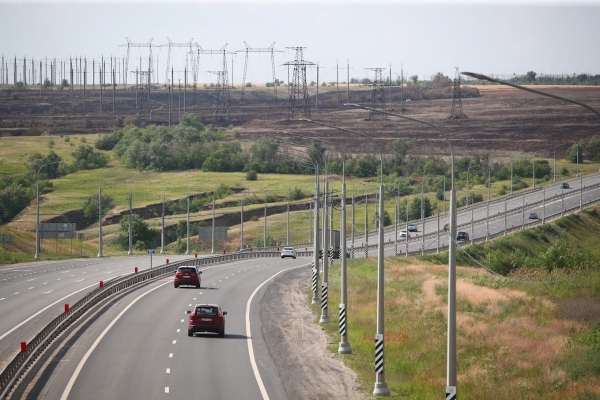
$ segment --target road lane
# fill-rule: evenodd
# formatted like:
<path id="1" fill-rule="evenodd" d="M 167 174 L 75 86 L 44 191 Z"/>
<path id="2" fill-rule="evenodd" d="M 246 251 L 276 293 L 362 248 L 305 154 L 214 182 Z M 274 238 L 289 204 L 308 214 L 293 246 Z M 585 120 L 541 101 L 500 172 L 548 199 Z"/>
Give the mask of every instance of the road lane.
<path id="1" fill-rule="evenodd" d="M 162 397 L 228 399 L 234 398 L 257 399 L 263 398 L 251 367 L 247 343 L 245 310 L 249 298 L 257 287 L 277 273 L 285 269 L 307 264 L 308 259 L 286 260 L 269 258 L 247 260 L 203 269 L 201 289 L 189 288 L 173 289 L 171 276 L 161 280 L 166 285 L 156 282 L 123 298 L 91 325 L 57 362 L 62 367 L 48 379 L 48 385 L 35 389 L 47 398 L 59 398 L 84 354 L 118 314 L 143 292 L 155 287 L 154 291 L 138 300 L 117 320 L 92 352 L 74 382 L 68 398 L 112 399 L 117 398 L 137 399 Z M 262 335 L 258 305 L 267 284 L 256 293 L 249 317 L 251 323 L 251 335 L 256 357 L 256 362 L 270 397 L 274 399 L 286 399 L 285 391 Z M 193 304 L 201 302 L 218 303 L 228 314 L 226 318 L 226 336 L 222 339 L 212 334 L 200 334 L 195 337 L 187 337 L 187 311 Z"/>

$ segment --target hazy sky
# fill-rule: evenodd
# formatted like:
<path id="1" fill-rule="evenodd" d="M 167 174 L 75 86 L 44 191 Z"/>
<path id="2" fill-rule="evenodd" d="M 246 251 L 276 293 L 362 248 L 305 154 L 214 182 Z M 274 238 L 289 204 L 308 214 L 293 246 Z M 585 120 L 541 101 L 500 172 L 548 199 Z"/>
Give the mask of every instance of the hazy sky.
<path id="1" fill-rule="evenodd" d="M 403 65 L 405 75 L 428 77 L 439 71 L 452 77 L 456 66 L 461 70 L 503 75 L 520 74 L 533 70 L 539 73 L 600 73 L 600 0 L 577 1 L 441 1 L 370 1 L 364 0 L 272 1 L 184 1 L 180 2 L 123 0 L 98 2 L 81 0 L 68 2 L 44 1 L 10 1 L 0 0 L 0 53 L 7 58 L 31 58 L 82 56 L 98 58 L 102 55 L 125 56 L 126 36 L 133 42 L 148 42 L 152 37 L 154 46 L 167 43 L 167 36 L 174 42 L 188 42 L 191 38 L 205 49 L 219 49 L 228 42 L 227 50 L 245 49 L 244 41 L 256 48 L 267 47 L 276 41 L 275 48 L 286 52 L 276 53 L 277 77 L 287 82 L 287 68 L 281 65 L 294 59 L 294 52 L 285 47 L 305 46 L 304 59 L 320 64 L 320 81 L 336 81 L 336 60 L 340 65 L 340 81 L 346 80 L 346 64 L 349 59 L 351 77 L 372 77 L 369 67 L 384 67 L 388 77 L 390 64 L 394 79 Z M 247 81 L 266 82 L 272 79 L 269 54 L 250 54 Z M 221 70 L 221 57 L 204 55 L 200 60 L 200 81 L 209 82 L 217 78 L 206 71 Z M 165 80 L 167 47 L 154 47 L 153 54 L 157 58 L 160 82 Z M 244 64 L 244 53 L 233 57 L 234 82 L 241 83 Z M 172 49 L 175 70 L 183 71 L 185 50 Z M 131 58 L 147 57 L 147 49 L 131 49 Z M 308 71 L 308 80 L 316 80 L 316 69 Z M 231 73 L 231 57 L 227 66 Z"/>

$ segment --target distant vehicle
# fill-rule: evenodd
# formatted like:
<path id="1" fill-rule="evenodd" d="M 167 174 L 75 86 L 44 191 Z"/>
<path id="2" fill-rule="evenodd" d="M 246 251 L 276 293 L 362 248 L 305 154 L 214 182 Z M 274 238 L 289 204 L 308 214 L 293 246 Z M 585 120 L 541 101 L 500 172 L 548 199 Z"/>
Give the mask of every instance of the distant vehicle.
<path id="1" fill-rule="evenodd" d="M 563 182 L 561 185 L 561 188 L 564 189 L 569 189 L 570 187 L 568 183 L 567 182 Z"/>
<path id="2" fill-rule="evenodd" d="M 280 258 L 292 257 L 294 259 L 296 259 L 296 253 L 294 248 L 292 247 L 284 247 L 281 252 Z"/>
<path id="3" fill-rule="evenodd" d="M 401 238 L 405 237 L 404 238 L 408 237 L 409 239 L 411 236 L 409 232 L 408 233 L 406 229 L 402 229 L 399 234 L 400 239 Z"/>
<path id="4" fill-rule="evenodd" d="M 195 286 L 196 288 L 200 288 L 201 282 L 200 274 L 203 272 L 197 271 L 196 267 L 192 266 L 180 266 L 177 270 L 175 275 L 174 282 L 174 287 L 177 288 L 182 285 L 186 285 Z"/>
<path id="5" fill-rule="evenodd" d="M 417 232 L 418 230 L 417 225 L 413 223 L 409 223 L 408 226 L 408 231 L 413 232 Z"/>
<path id="6" fill-rule="evenodd" d="M 469 239 L 469 235 L 467 232 L 461 231 L 457 233 L 457 241 L 468 241 Z"/>
<path id="7" fill-rule="evenodd" d="M 529 218 L 530 219 L 539 219 L 539 217 L 537 213 L 535 212 L 531 212 L 530 211 L 528 219 Z"/>
<path id="8" fill-rule="evenodd" d="M 217 333 L 220 337 L 224 337 L 225 333 L 225 316 L 227 312 L 222 310 L 217 304 L 196 304 L 193 310 L 188 310 L 186 314 L 189 314 L 188 329 L 188 336 L 193 336 L 197 332 L 210 332 Z"/>

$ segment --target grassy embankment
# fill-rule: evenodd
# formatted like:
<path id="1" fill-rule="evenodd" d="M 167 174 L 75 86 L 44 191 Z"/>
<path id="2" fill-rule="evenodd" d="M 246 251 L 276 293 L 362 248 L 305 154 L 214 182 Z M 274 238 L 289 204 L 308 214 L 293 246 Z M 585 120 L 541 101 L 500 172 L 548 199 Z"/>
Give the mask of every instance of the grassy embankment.
<path id="1" fill-rule="evenodd" d="M 467 252 L 485 266 L 487 254 L 498 250 L 508 255 L 518 250 L 532 259 L 541 258 L 557 246 L 566 229 L 570 258 L 584 251 L 589 257 L 588 268 L 568 271 L 564 269 L 538 270 L 517 267 L 511 274 L 512 280 L 495 276 L 477 266 L 459 250 L 457 273 L 457 348 L 459 397 L 469 399 L 600 399 L 600 250 L 600 206 L 511 236 L 464 248 Z M 426 400 L 443 398 L 446 372 L 447 288 L 447 254 L 417 258 L 390 257 L 385 260 L 385 343 L 386 381 L 394 398 Z M 354 352 L 350 355 L 341 356 L 345 363 L 358 373 L 360 382 L 367 393 L 372 393 L 374 382 L 374 335 L 376 331 L 376 295 L 377 259 L 349 261 L 348 317 L 349 341 Z M 337 306 L 339 300 L 340 271 L 337 263 L 330 271 L 329 291 L 331 323 L 323 326 L 331 338 L 330 350 L 336 354 L 339 341 Z M 315 314 L 320 315 L 320 307 L 312 305 Z M 538 282 L 525 283 L 516 280 Z"/>
<path id="2" fill-rule="evenodd" d="M 164 191 L 167 201 L 181 200 L 185 202 L 187 194 L 209 193 L 222 184 L 235 188 L 247 189 L 244 193 L 233 194 L 216 202 L 219 206 L 227 202 L 234 205 L 218 207 L 216 215 L 239 213 L 239 201 L 250 194 L 262 199 L 267 194 L 277 194 L 283 200 L 291 188 L 298 187 L 307 193 L 313 193 L 313 177 L 296 175 L 260 175 L 258 181 L 246 181 L 244 173 L 209 173 L 196 170 L 159 173 L 149 172 L 135 176 L 131 185 L 130 180 L 138 171 L 120 167 L 104 172 L 102 179 L 103 193 L 114 197 L 115 206 L 108 215 L 128 210 L 128 199 L 130 188 L 133 193 L 133 207 L 138 208 L 153 204 L 160 204 Z M 82 207 L 87 197 L 98 192 L 100 174 L 104 169 L 80 171 L 54 180 L 52 191 L 43 194 L 40 204 L 41 221 Z M 74 161 L 71 153 L 81 144 L 93 145 L 100 135 L 78 135 L 74 136 L 2 137 L 2 157 L 13 157 L 20 154 L 38 152 L 46 155 L 51 149 L 68 162 Z M 35 199 L 17 218 L 7 225 L 0 226 L 0 234 L 15 234 L 15 242 L 11 247 L 13 261 L 31 261 L 35 250 L 34 229 L 36 210 Z M 300 243 L 308 240 L 310 218 L 307 199 L 296 202 L 305 205 L 306 210 L 290 212 L 290 243 Z M 85 235 L 83 243 L 73 241 L 73 256 L 96 257 L 98 234 L 96 224 L 85 228 L 80 226 L 77 230 Z M 377 190 L 377 182 L 355 179 L 348 179 L 348 196 L 351 196 L 353 181 L 356 196 L 364 196 L 365 188 L 356 182 L 365 182 L 369 188 L 369 227 L 374 228 L 375 200 L 373 195 Z M 58 258 L 71 256 L 71 244 L 69 240 L 42 240 L 42 258 Z M 283 214 L 269 215 L 267 223 L 268 234 L 281 244 L 286 242 L 287 230 L 287 215 Z M 251 220 L 246 220 L 244 227 L 245 244 L 249 245 L 255 238 L 263 238 L 264 221 L 260 213 Z M 24 173 L 27 157 L 5 159 L 0 166 L 0 177 Z M 118 229 L 118 225 L 104 225 L 105 247 L 103 253 L 108 256 L 126 254 L 123 250 L 111 247 L 111 239 Z M 219 250 L 234 251 L 239 248 L 240 224 L 230 226 L 228 242 L 218 244 Z M 365 225 L 365 208 L 363 202 L 355 207 L 356 232 L 363 232 Z M 213 214 L 209 209 L 190 215 L 191 223 L 203 220 L 209 225 Z M 184 212 L 176 215 L 165 215 L 165 225 L 169 226 L 187 218 Z M 193 238 L 191 242 L 192 252 L 203 252 L 211 247 Z M 151 227 L 161 228 L 161 216 L 156 212 L 147 222 Z M 491 190 L 492 197 L 496 196 L 508 182 L 493 182 Z M 394 220 L 395 198 L 385 201 L 385 208 Z M 597 170 L 599 165 L 586 163 L 579 166 L 583 174 Z M 487 200 L 487 188 L 481 185 L 469 188 L 471 193 L 481 193 Z M 565 166 L 573 176 L 575 166 L 559 159 L 558 172 Z M 286 200 L 276 203 L 269 203 L 268 207 L 277 206 L 285 210 Z M 245 211 L 263 208 L 263 204 L 247 205 Z M 334 177 L 333 188 L 339 191 L 340 177 Z M 169 253 L 177 252 L 174 243 L 168 243 L 167 248 Z M 351 213 L 349 204 L 348 209 L 348 234 L 351 229 Z M 116 167 L 120 164 L 113 158 L 108 166 Z M 337 209 L 334 214 L 337 227 L 340 216 Z M 464 189 L 460 189 L 457 196 L 464 196 Z M 552 184 L 538 180 L 538 185 Z M 428 193 L 429 197 L 435 202 L 433 193 Z M 443 203 L 439 202 L 440 211 L 444 209 Z M 0 256 L 0 261 L 7 259 Z"/>

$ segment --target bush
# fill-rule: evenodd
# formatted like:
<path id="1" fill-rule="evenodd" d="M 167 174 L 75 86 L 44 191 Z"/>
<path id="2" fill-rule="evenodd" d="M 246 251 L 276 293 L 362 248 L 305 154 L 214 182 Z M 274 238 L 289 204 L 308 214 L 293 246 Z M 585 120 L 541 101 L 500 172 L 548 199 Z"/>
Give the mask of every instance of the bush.
<path id="1" fill-rule="evenodd" d="M 116 134 L 112 133 L 107 135 L 102 135 L 99 139 L 94 145 L 96 149 L 101 150 L 109 151 L 113 149 L 118 142 L 119 140 L 118 136 Z"/>
<path id="2" fill-rule="evenodd" d="M 85 202 L 83 206 L 83 210 L 85 218 L 99 218 L 98 192 L 88 197 Z M 103 194 L 102 197 L 102 209 L 104 214 L 108 211 L 114 207 L 114 200 L 112 196 Z"/>
<path id="3" fill-rule="evenodd" d="M 252 170 L 251 170 L 246 173 L 246 180 L 251 181 L 255 181 L 258 179 L 258 175 L 256 171 Z"/>
<path id="4" fill-rule="evenodd" d="M 72 155 L 75 159 L 75 164 L 78 169 L 93 169 L 103 167 L 107 165 L 109 160 L 109 156 L 98 152 L 93 150 L 92 146 L 88 145 L 80 145 L 75 152 L 72 153 Z"/>

